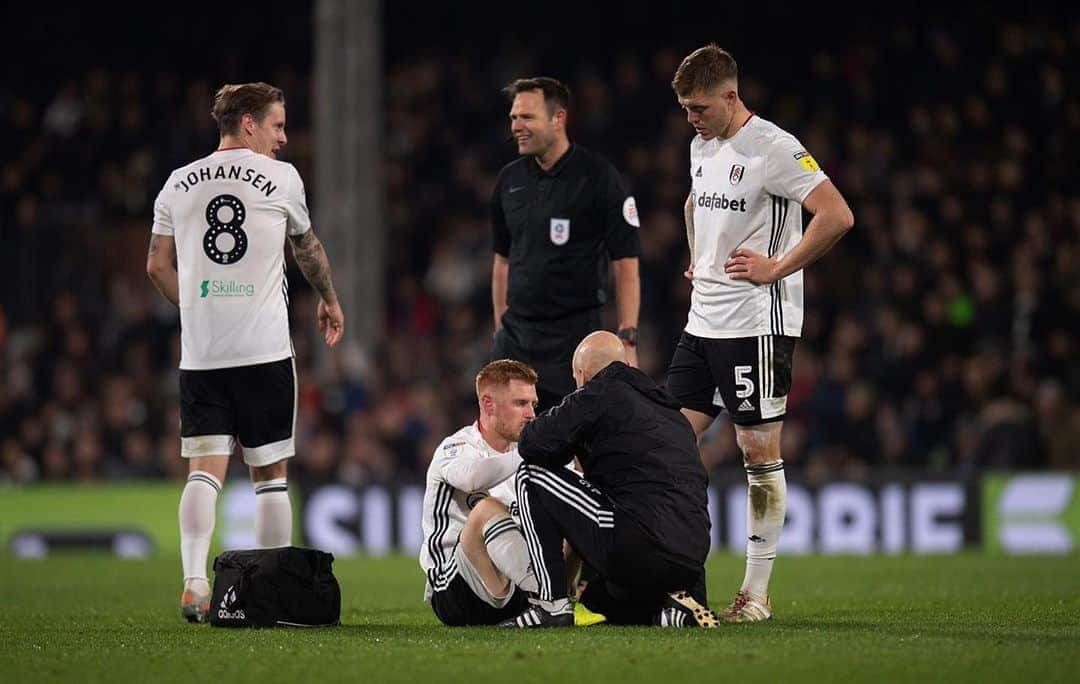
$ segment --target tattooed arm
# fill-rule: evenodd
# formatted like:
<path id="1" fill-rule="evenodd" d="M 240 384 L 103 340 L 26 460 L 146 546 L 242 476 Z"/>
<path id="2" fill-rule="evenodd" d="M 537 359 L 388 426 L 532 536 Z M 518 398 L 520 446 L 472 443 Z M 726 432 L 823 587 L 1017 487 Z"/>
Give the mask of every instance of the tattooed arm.
<path id="1" fill-rule="evenodd" d="M 175 239 L 171 236 L 152 233 L 149 245 L 146 269 L 148 275 L 154 284 L 164 297 L 174 305 L 179 307 L 178 282 L 178 275 L 176 265 Z"/>
<path id="2" fill-rule="evenodd" d="M 332 347 L 340 340 L 344 327 L 344 316 L 332 282 L 330 265 L 325 250 L 311 228 L 304 233 L 290 238 L 294 256 L 301 271 L 307 280 L 319 294 L 321 298 L 318 308 L 318 327 L 324 334 L 327 345 Z"/>

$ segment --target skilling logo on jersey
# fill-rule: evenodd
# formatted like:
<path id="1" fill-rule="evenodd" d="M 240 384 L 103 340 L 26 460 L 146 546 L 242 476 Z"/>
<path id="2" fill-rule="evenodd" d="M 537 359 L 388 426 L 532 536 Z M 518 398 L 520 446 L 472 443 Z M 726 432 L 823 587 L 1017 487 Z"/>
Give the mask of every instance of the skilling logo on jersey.
<path id="1" fill-rule="evenodd" d="M 745 168 L 745 166 L 741 164 L 734 164 L 731 169 L 729 177 L 730 183 L 734 185 L 738 184 L 742 179 Z"/>
<path id="2" fill-rule="evenodd" d="M 255 292 L 255 287 L 253 283 L 241 283 L 231 280 L 227 281 L 217 280 L 203 280 L 200 284 L 200 298 L 215 297 L 253 297 Z"/>

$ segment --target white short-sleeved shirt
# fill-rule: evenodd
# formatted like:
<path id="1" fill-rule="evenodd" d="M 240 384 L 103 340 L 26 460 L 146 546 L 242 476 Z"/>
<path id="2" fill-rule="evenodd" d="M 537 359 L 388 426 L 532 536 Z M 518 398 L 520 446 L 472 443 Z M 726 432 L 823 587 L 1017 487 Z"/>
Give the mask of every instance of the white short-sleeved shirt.
<path id="1" fill-rule="evenodd" d="M 293 165 L 244 149 L 223 149 L 172 172 L 155 201 L 152 233 L 174 237 L 177 251 L 181 329 L 181 370 L 204 370 L 266 363 L 290 357 L 293 353 L 288 326 L 288 291 L 283 250 L 286 235 L 300 235 L 311 228 L 302 180 Z"/>
<path id="2" fill-rule="evenodd" d="M 516 519 L 518 514 L 515 488 L 517 467 L 522 462 L 516 451 L 516 443 L 511 444 L 508 452 L 496 452 L 484 439 L 475 422 L 448 437 L 437 447 L 427 471 L 422 524 L 425 541 L 419 555 L 419 562 L 427 577 L 425 599 L 430 600 L 432 592 L 444 590 L 457 573 L 455 549 L 470 512 L 477 502 L 488 496 L 498 498 Z M 488 487 L 462 488 L 454 484 L 462 472 L 475 465 L 479 461 L 493 458 L 504 459 L 506 477 L 498 482 L 487 482 Z M 457 477 L 450 473 L 456 469 Z"/>
<path id="3" fill-rule="evenodd" d="M 690 170 L 694 208 L 694 269 L 692 297 L 686 332 L 704 338 L 735 338 L 768 335 L 800 336 L 803 317 L 803 271 L 792 273 L 776 283 L 765 285 L 730 278 L 724 271 L 724 263 L 735 249 L 742 247 L 770 256 L 782 256 L 802 239 L 801 204 L 809 193 L 828 177 L 794 136 L 757 115 L 753 115 L 731 138 L 706 140 L 699 135 L 691 141 Z"/>

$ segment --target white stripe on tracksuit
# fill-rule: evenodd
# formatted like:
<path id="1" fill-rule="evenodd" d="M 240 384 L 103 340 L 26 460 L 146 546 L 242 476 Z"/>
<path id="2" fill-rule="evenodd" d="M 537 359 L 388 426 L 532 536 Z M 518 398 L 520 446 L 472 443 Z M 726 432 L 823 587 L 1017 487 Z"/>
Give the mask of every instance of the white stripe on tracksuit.
<path id="1" fill-rule="evenodd" d="M 545 468 L 531 464 L 524 464 L 517 479 L 517 494 L 519 506 L 521 510 L 521 526 L 532 561 L 538 584 L 538 597 L 542 600 L 553 600 L 552 581 L 544 561 L 542 546 L 531 518 L 531 505 L 525 484 L 531 482 L 568 506 L 579 512 L 582 516 L 602 529 L 614 529 L 614 513 L 605 509 L 590 493 L 567 482 Z"/>
<path id="2" fill-rule="evenodd" d="M 599 502 L 584 490 L 575 487 L 560 478 L 546 469 L 535 465 L 526 464 L 525 468 L 530 479 L 557 498 L 573 508 L 602 528 L 614 528 L 614 517 L 613 512 L 604 510 Z"/>
<path id="3" fill-rule="evenodd" d="M 526 489 L 526 477 L 524 467 L 518 473 L 516 488 L 516 493 L 520 511 L 521 529 L 526 543 L 538 584 L 538 595 L 541 599 L 550 600 L 552 596 L 551 587 L 551 580 L 543 561 L 542 549 L 531 518 L 531 508 Z"/>

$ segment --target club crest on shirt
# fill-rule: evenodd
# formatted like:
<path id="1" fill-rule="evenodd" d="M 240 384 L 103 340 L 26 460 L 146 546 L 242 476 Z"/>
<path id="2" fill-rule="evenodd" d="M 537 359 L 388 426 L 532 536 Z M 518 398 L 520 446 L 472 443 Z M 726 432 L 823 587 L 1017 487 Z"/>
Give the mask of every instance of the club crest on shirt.
<path id="1" fill-rule="evenodd" d="M 568 241 L 570 236 L 570 219 L 564 218 L 551 218 L 550 223 L 550 239 L 553 244 L 557 246 L 565 245 Z"/>
<path id="2" fill-rule="evenodd" d="M 733 164 L 729 176 L 729 180 L 732 185 L 737 185 L 742 179 L 745 168 L 745 166 L 741 164 Z"/>

